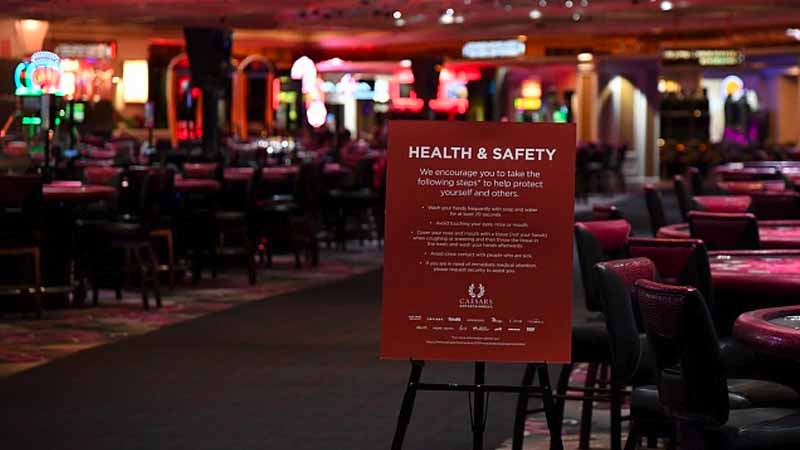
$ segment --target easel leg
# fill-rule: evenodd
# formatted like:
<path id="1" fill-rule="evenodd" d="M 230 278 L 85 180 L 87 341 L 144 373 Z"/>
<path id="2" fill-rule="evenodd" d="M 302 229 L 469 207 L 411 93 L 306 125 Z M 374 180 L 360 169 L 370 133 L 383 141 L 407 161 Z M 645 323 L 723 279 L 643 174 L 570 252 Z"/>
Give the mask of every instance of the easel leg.
<path id="1" fill-rule="evenodd" d="M 398 420 L 397 426 L 392 443 L 391 450 L 401 450 L 406 432 L 410 421 L 414 403 L 421 374 L 424 365 L 424 361 L 416 361 L 412 360 L 411 363 L 412 366 L 406 391 L 404 395 Z"/>
<path id="2" fill-rule="evenodd" d="M 549 432 L 550 430 L 550 450 L 563 450 L 563 444 L 561 434 L 561 413 L 556 409 L 551 386 L 547 364 L 538 364 L 539 380 L 540 386 L 542 390 L 542 400 L 545 411 Z"/>
<path id="3" fill-rule="evenodd" d="M 523 389 L 518 398 L 513 433 L 512 450 L 521 450 L 524 436 L 524 427 L 528 405 L 529 396 L 529 392 L 527 388 L 531 386 L 535 377 L 535 364 L 527 364 L 521 384 Z"/>
<path id="4" fill-rule="evenodd" d="M 473 421 L 472 425 L 473 433 L 473 450 L 483 450 L 483 437 L 485 428 L 486 410 L 486 399 L 483 387 L 485 384 L 485 362 L 475 362 L 474 378 L 476 389 L 474 395 Z"/>

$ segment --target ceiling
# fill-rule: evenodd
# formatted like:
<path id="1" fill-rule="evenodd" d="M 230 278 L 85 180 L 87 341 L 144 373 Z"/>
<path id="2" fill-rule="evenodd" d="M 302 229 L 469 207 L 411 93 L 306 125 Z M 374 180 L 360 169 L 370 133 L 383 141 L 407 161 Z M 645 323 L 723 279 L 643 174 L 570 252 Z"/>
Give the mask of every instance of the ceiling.
<path id="1" fill-rule="evenodd" d="M 251 0 L 2 0 L 4 13 L 13 17 L 44 19 L 80 27 L 122 24 L 149 30 L 174 30 L 186 25 L 233 27 L 241 31 L 242 38 L 267 40 L 275 32 L 323 48 L 364 48 L 405 45 L 422 45 L 478 39 L 512 37 L 523 34 L 533 38 L 558 35 L 581 39 L 591 36 L 633 36 L 659 40 L 679 38 L 713 38 L 741 32 L 756 33 L 773 32 L 773 38 L 788 44 L 794 41 L 783 32 L 788 27 L 800 27 L 800 0 L 671 0 L 673 9 L 662 12 L 661 0 L 309 0 L 283 1 Z M 451 24 L 442 24 L 440 18 L 452 9 Z"/>

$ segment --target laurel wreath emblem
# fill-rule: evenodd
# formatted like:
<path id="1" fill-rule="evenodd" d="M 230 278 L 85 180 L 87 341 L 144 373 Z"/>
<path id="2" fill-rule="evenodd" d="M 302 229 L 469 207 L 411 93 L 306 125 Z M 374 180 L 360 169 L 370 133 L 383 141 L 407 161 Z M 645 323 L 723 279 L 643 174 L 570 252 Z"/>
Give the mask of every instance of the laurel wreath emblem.
<path id="1" fill-rule="evenodd" d="M 485 286 L 479 283 L 477 288 L 477 292 L 476 293 L 476 288 L 474 283 L 471 283 L 468 287 L 468 293 L 470 297 L 474 299 L 477 298 L 481 298 L 483 297 L 485 293 Z"/>

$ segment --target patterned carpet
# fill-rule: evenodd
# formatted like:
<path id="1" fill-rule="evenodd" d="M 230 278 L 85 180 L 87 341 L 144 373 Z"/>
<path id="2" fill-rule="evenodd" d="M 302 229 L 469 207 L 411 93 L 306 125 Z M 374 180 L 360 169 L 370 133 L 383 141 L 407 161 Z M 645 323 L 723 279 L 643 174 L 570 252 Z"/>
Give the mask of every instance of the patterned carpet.
<path id="1" fill-rule="evenodd" d="M 595 403 L 593 409 L 590 448 L 594 450 L 601 450 L 610 449 L 610 442 L 609 438 L 610 422 L 608 403 Z M 525 439 L 523 445 L 523 450 L 549 450 L 549 432 L 545 418 L 543 413 L 529 416 L 526 421 L 525 428 Z M 565 450 L 576 450 L 579 445 L 580 419 L 581 415 L 581 402 L 569 401 L 566 404 L 562 432 L 562 439 Z M 586 371 L 586 365 L 580 365 L 573 371 L 570 381 L 570 385 L 582 385 L 585 379 Z M 512 443 L 510 439 L 496 450 L 508 450 L 512 449 Z M 622 442 L 624 446 L 627 431 L 627 426 L 623 424 Z M 623 406 L 622 416 L 629 415 L 629 410 Z"/>
<path id="2" fill-rule="evenodd" d="M 234 307 L 241 304 L 328 283 L 373 270 L 383 263 L 383 250 L 375 247 L 351 247 L 347 252 L 323 250 L 319 267 L 294 270 L 292 257 L 276 256 L 272 269 L 260 268 L 258 275 L 258 284 L 249 287 L 245 272 L 232 269 L 221 272 L 214 281 L 207 277 L 196 287 L 191 287 L 187 279 L 172 292 L 163 286 L 163 308 L 144 311 L 138 291 L 125 290 L 122 301 L 115 301 L 113 291 L 101 291 L 99 307 L 70 307 L 46 310 L 43 319 L 35 320 L 29 316 L 10 314 L 0 315 L 0 377 L 7 376 L 82 350 L 114 342 L 127 337 L 151 332 L 163 327 Z"/>

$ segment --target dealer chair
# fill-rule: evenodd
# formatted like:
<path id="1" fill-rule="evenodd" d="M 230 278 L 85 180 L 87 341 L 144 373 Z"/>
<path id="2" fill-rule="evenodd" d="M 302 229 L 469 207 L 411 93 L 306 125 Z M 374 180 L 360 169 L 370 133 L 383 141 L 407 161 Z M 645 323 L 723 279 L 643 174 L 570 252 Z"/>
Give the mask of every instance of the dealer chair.
<path id="1" fill-rule="evenodd" d="M 698 196 L 705 195 L 704 183 L 703 176 L 700 170 L 696 167 L 690 166 L 687 171 L 691 186 L 693 195 Z"/>
<path id="2" fill-rule="evenodd" d="M 758 220 L 796 220 L 800 219 L 800 192 L 788 191 L 772 191 L 756 192 L 749 194 L 752 200 L 751 208 Z"/>
<path id="3" fill-rule="evenodd" d="M 727 380 L 718 339 L 705 301 L 697 288 L 669 285 L 642 279 L 635 283 L 634 298 L 640 309 L 647 337 L 656 359 L 656 387 L 634 391 L 632 409 L 636 415 L 637 394 L 643 391 L 655 391 L 663 410 L 676 424 L 676 444 L 679 449 L 762 450 L 795 448 L 800 440 L 800 411 L 797 393 L 789 387 L 777 384 L 752 380 Z M 760 385 L 759 395 L 743 396 L 730 387 L 737 384 L 748 386 Z"/>
<path id="4" fill-rule="evenodd" d="M 673 179 L 674 189 L 682 220 L 684 222 L 688 221 L 688 215 L 693 207 L 692 196 L 689 191 L 689 188 L 683 176 L 677 174 Z"/>
<path id="5" fill-rule="evenodd" d="M 654 186 L 650 184 L 644 185 L 645 200 L 649 216 L 651 229 L 653 236 L 657 236 L 659 229 L 667 225 L 666 215 L 664 209 L 662 196 L 659 190 Z"/>
<path id="6" fill-rule="evenodd" d="M 589 448 L 593 404 L 595 400 L 594 389 L 607 384 L 607 374 L 611 360 L 608 332 L 602 322 L 573 325 L 572 338 L 572 363 L 563 366 L 557 383 L 557 408 L 563 411 L 567 393 L 570 389 L 581 393 L 568 399 L 579 400 L 583 402 L 579 448 Z M 593 266 L 599 262 L 627 257 L 627 241 L 631 231 L 631 225 L 626 220 L 608 220 L 604 221 L 580 222 L 575 224 L 575 239 L 584 290 L 586 308 L 589 312 L 602 313 L 603 308 L 598 296 L 592 273 Z M 570 386 L 569 382 L 574 366 L 580 363 L 588 363 L 588 369 L 585 381 L 582 386 Z"/>
<path id="7" fill-rule="evenodd" d="M 754 215 L 749 213 L 714 213 L 694 211 L 689 213 L 688 219 L 691 237 L 703 240 L 708 250 L 752 250 L 760 248 L 760 244 L 758 224 Z"/>

